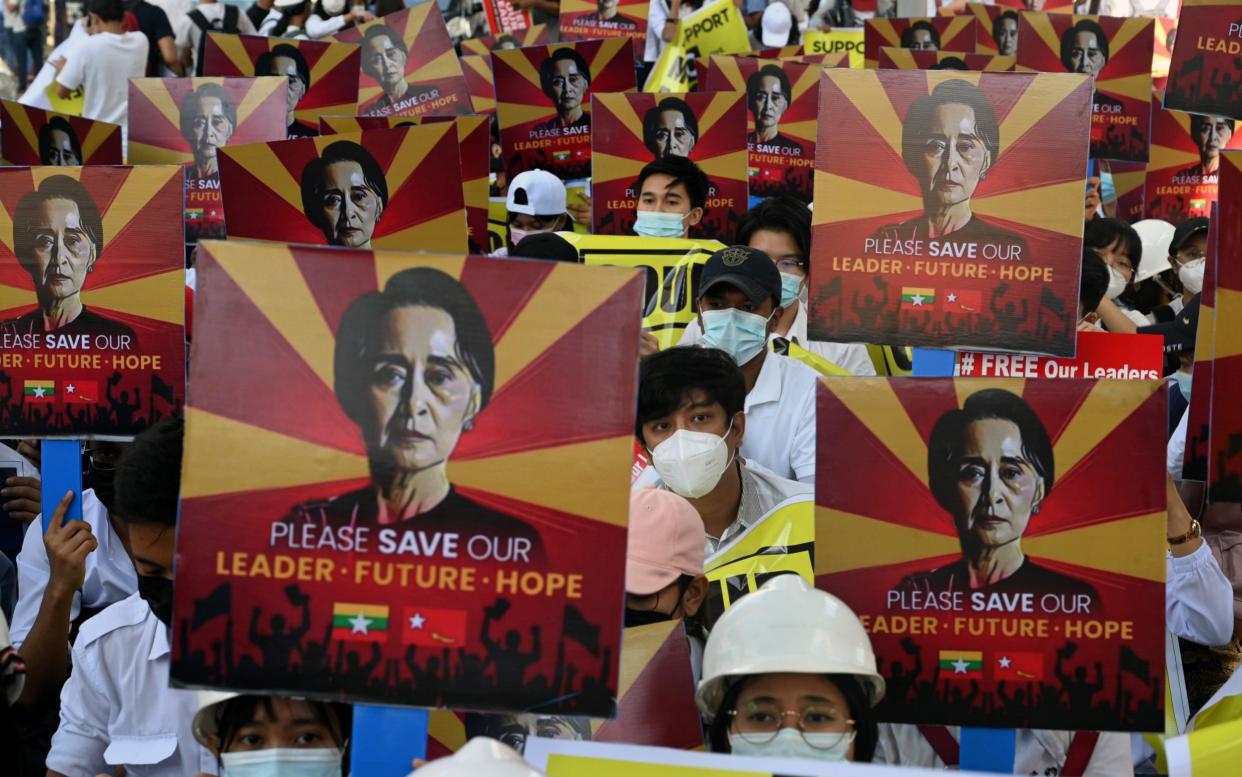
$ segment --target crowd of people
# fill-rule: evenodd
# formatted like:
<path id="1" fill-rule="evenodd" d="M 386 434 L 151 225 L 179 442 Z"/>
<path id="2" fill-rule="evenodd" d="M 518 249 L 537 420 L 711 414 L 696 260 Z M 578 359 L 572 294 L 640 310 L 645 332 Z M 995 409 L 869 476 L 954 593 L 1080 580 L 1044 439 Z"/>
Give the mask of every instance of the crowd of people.
<path id="1" fill-rule="evenodd" d="M 811 506 L 816 492 L 816 445 L 850 443 L 815 439 L 817 363 L 829 363 L 832 375 L 890 375 L 891 367 L 864 344 L 820 341 L 808 338 L 813 210 L 796 198 L 781 194 L 755 203 L 705 262 L 695 286 L 694 317 L 672 348 L 643 333 L 634 429 L 639 454 L 630 505 L 624 605 L 627 628 L 679 620 L 686 639 L 705 748 L 717 753 L 948 768 L 960 764 L 958 728 L 879 722 L 874 708 L 898 689 L 884 681 L 864 623 L 843 601 L 794 574 L 777 575 L 723 611 L 712 600 L 704 560 L 726 548 L 780 506 Z M 14 474 L 2 484 L 0 507 L 21 536 L 0 558 L 0 773 L 27 775 L 336 775 L 349 771 L 352 711 L 349 704 L 231 692 L 196 692 L 169 687 L 175 543 L 185 424 L 175 416 L 159 420 L 129 442 L 85 442 L 83 491 L 63 495 L 49 521 L 43 521 L 41 479 Z M 1192 713 L 1236 670 L 1239 659 L 1231 536 L 1242 523 L 1237 505 L 1207 505 L 1202 484 L 1183 470 L 1200 304 L 1208 261 L 1209 219 L 1126 221 L 1118 216 L 1110 182 L 1088 179 L 1077 330 L 1160 336 L 1170 400 L 1167 428 L 1167 529 L 1165 623 L 1181 644 Z M 32 105 L 51 109 L 50 89 L 62 98 L 84 91 L 83 117 L 126 125 L 129 79 L 200 74 L 207 31 L 320 39 L 404 7 L 384 0 L 369 8 L 336 0 L 260 0 L 245 8 L 215 0 L 85 0 L 83 16 L 42 62 L 48 18 L 43 0 L 20 0 L 5 4 L 5 55 Z M 578 252 L 563 233 L 589 224 L 590 197 L 572 202 L 563 180 L 545 170 L 527 170 L 496 184 L 508 216 L 500 259 L 579 262 Z M 1143 736 L 1119 733 L 1023 729 L 1017 732 L 1014 774 L 1122 775 L 1156 772 L 1155 753 Z M 634 234 L 640 238 L 688 238 L 705 216 L 709 177 L 683 154 L 656 152 L 636 176 Z M 739 0 L 756 48 L 796 43 L 798 30 L 857 24 L 866 15 L 847 0 Z M 454 755 L 416 768 L 417 774 L 536 774 L 511 748 L 480 736 Z M 695 0 L 650 0 L 648 33 L 637 66 L 640 76 L 674 37 L 678 21 L 703 5 Z M 464 2 L 440 4 L 456 38 L 479 33 L 475 9 Z M 553 26 L 559 9 L 553 0 L 515 0 L 512 5 Z M 39 468 L 41 441 L 23 439 L 4 454 Z M 1016 424 L 984 411 L 951 433 L 964 438 L 991 424 Z M 902 37 L 906 48 L 934 48 L 936 29 L 924 24 Z M 306 86 L 296 58 L 273 50 L 273 69 Z M 590 726 L 568 720 L 539 731 L 584 739 Z M 977 578 L 972 568 L 968 588 L 987 590 L 1015 570 Z M 82 518 L 65 520 L 74 496 L 80 496 Z M 1000 18 L 998 41 L 1017 36 Z M 816 358 L 793 358 L 791 346 Z"/>

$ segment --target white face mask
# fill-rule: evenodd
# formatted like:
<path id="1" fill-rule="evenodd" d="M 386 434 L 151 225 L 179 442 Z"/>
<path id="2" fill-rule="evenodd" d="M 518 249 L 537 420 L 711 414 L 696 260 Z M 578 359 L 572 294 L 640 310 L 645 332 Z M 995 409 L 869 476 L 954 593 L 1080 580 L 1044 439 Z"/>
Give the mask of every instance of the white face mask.
<path id="1" fill-rule="evenodd" d="M 221 777 L 283 777 L 287 775 L 295 777 L 342 777 L 342 751 L 333 747 L 323 748 L 277 748 L 244 752 L 224 753 L 220 756 L 222 766 Z"/>
<path id="2" fill-rule="evenodd" d="M 651 453 L 652 464 L 662 480 L 672 491 L 685 498 L 698 498 L 707 494 L 715 488 L 724 472 L 732 460 L 725 439 L 731 431 L 732 421 L 723 437 L 709 433 L 686 430 L 679 430 L 655 447 Z"/>
<path id="3" fill-rule="evenodd" d="M 1125 277 L 1116 268 L 1109 266 L 1110 279 L 1106 295 L 1109 300 L 1114 300 L 1125 291 L 1127 284 Z"/>
<path id="4" fill-rule="evenodd" d="M 793 728 L 782 728 L 771 741 L 758 745 L 747 742 L 740 734 L 729 732 L 729 743 L 733 754 L 753 756 L 802 758 L 827 761 L 845 761 L 854 738 L 853 733 L 843 736 L 836 733 L 803 733 Z M 812 742 L 823 747 L 812 746 Z"/>
<path id="5" fill-rule="evenodd" d="M 1184 287 L 1191 295 L 1202 292 L 1206 263 L 1206 258 L 1198 258 L 1184 264 L 1178 269 L 1178 277 Z"/>

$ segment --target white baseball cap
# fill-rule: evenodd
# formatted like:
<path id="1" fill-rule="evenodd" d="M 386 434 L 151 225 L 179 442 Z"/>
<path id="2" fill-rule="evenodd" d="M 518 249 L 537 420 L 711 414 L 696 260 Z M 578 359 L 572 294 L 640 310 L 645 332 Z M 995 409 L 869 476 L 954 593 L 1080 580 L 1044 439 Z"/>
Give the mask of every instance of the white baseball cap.
<path id="1" fill-rule="evenodd" d="M 567 208 L 567 199 L 566 188 L 559 178 L 549 172 L 537 169 L 523 172 L 514 177 L 509 187 L 507 201 L 508 214 L 518 213 L 533 216 L 553 216 L 565 213 Z"/>
<path id="2" fill-rule="evenodd" d="M 777 0 L 769 3 L 763 13 L 761 23 L 761 40 L 764 46 L 772 48 L 782 47 L 788 45 L 790 33 L 792 26 L 792 15 L 789 8 L 782 2 Z"/>

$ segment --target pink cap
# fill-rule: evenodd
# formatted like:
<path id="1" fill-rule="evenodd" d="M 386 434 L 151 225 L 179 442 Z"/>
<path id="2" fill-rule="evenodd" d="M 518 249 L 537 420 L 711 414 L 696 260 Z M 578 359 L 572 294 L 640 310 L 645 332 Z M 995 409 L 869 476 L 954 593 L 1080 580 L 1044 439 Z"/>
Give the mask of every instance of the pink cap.
<path id="1" fill-rule="evenodd" d="M 696 509 L 685 499 L 670 491 L 655 489 L 642 489 L 631 494 L 627 547 L 626 592 L 646 596 L 667 587 L 682 575 L 698 576 L 703 574 L 705 543 L 704 524 Z"/>

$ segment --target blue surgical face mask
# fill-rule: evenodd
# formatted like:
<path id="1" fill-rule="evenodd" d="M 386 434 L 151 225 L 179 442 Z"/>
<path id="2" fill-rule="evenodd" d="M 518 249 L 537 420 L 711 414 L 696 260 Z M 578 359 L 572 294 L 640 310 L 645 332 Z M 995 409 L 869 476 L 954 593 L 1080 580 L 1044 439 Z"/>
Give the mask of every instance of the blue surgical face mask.
<path id="1" fill-rule="evenodd" d="M 680 238 L 684 235 L 685 231 L 684 221 L 689 214 L 681 214 L 639 210 L 636 214 L 636 221 L 634 227 L 634 231 L 637 235 L 647 237 Z"/>
<path id="2" fill-rule="evenodd" d="M 221 777 L 342 777 L 342 751 L 333 747 L 325 748 L 277 748 L 253 751 L 226 753 L 221 754 Z"/>
<path id="3" fill-rule="evenodd" d="M 730 732 L 728 736 L 732 754 L 773 758 L 779 757 L 802 758 L 827 761 L 845 761 L 854 738 L 853 734 L 844 735 L 837 733 L 803 733 L 793 728 L 782 728 L 771 741 L 760 744 L 749 743 L 739 734 Z"/>
<path id="4" fill-rule="evenodd" d="M 1179 370 L 1173 373 L 1171 377 L 1175 379 L 1179 389 L 1186 401 L 1190 402 L 1193 373 L 1189 371 Z"/>
<path id="5" fill-rule="evenodd" d="M 803 286 L 803 277 L 782 272 L 780 273 L 782 285 L 781 306 L 783 308 L 790 307 L 796 300 L 805 303 L 806 292 Z"/>
<path id="6" fill-rule="evenodd" d="M 733 308 L 705 311 L 701 313 L 703 325 L 703 341 L 705 345 L 723 350 L 731 355 L 739 366 L 746 364 L 766 347 L 768 318 Z"/>

